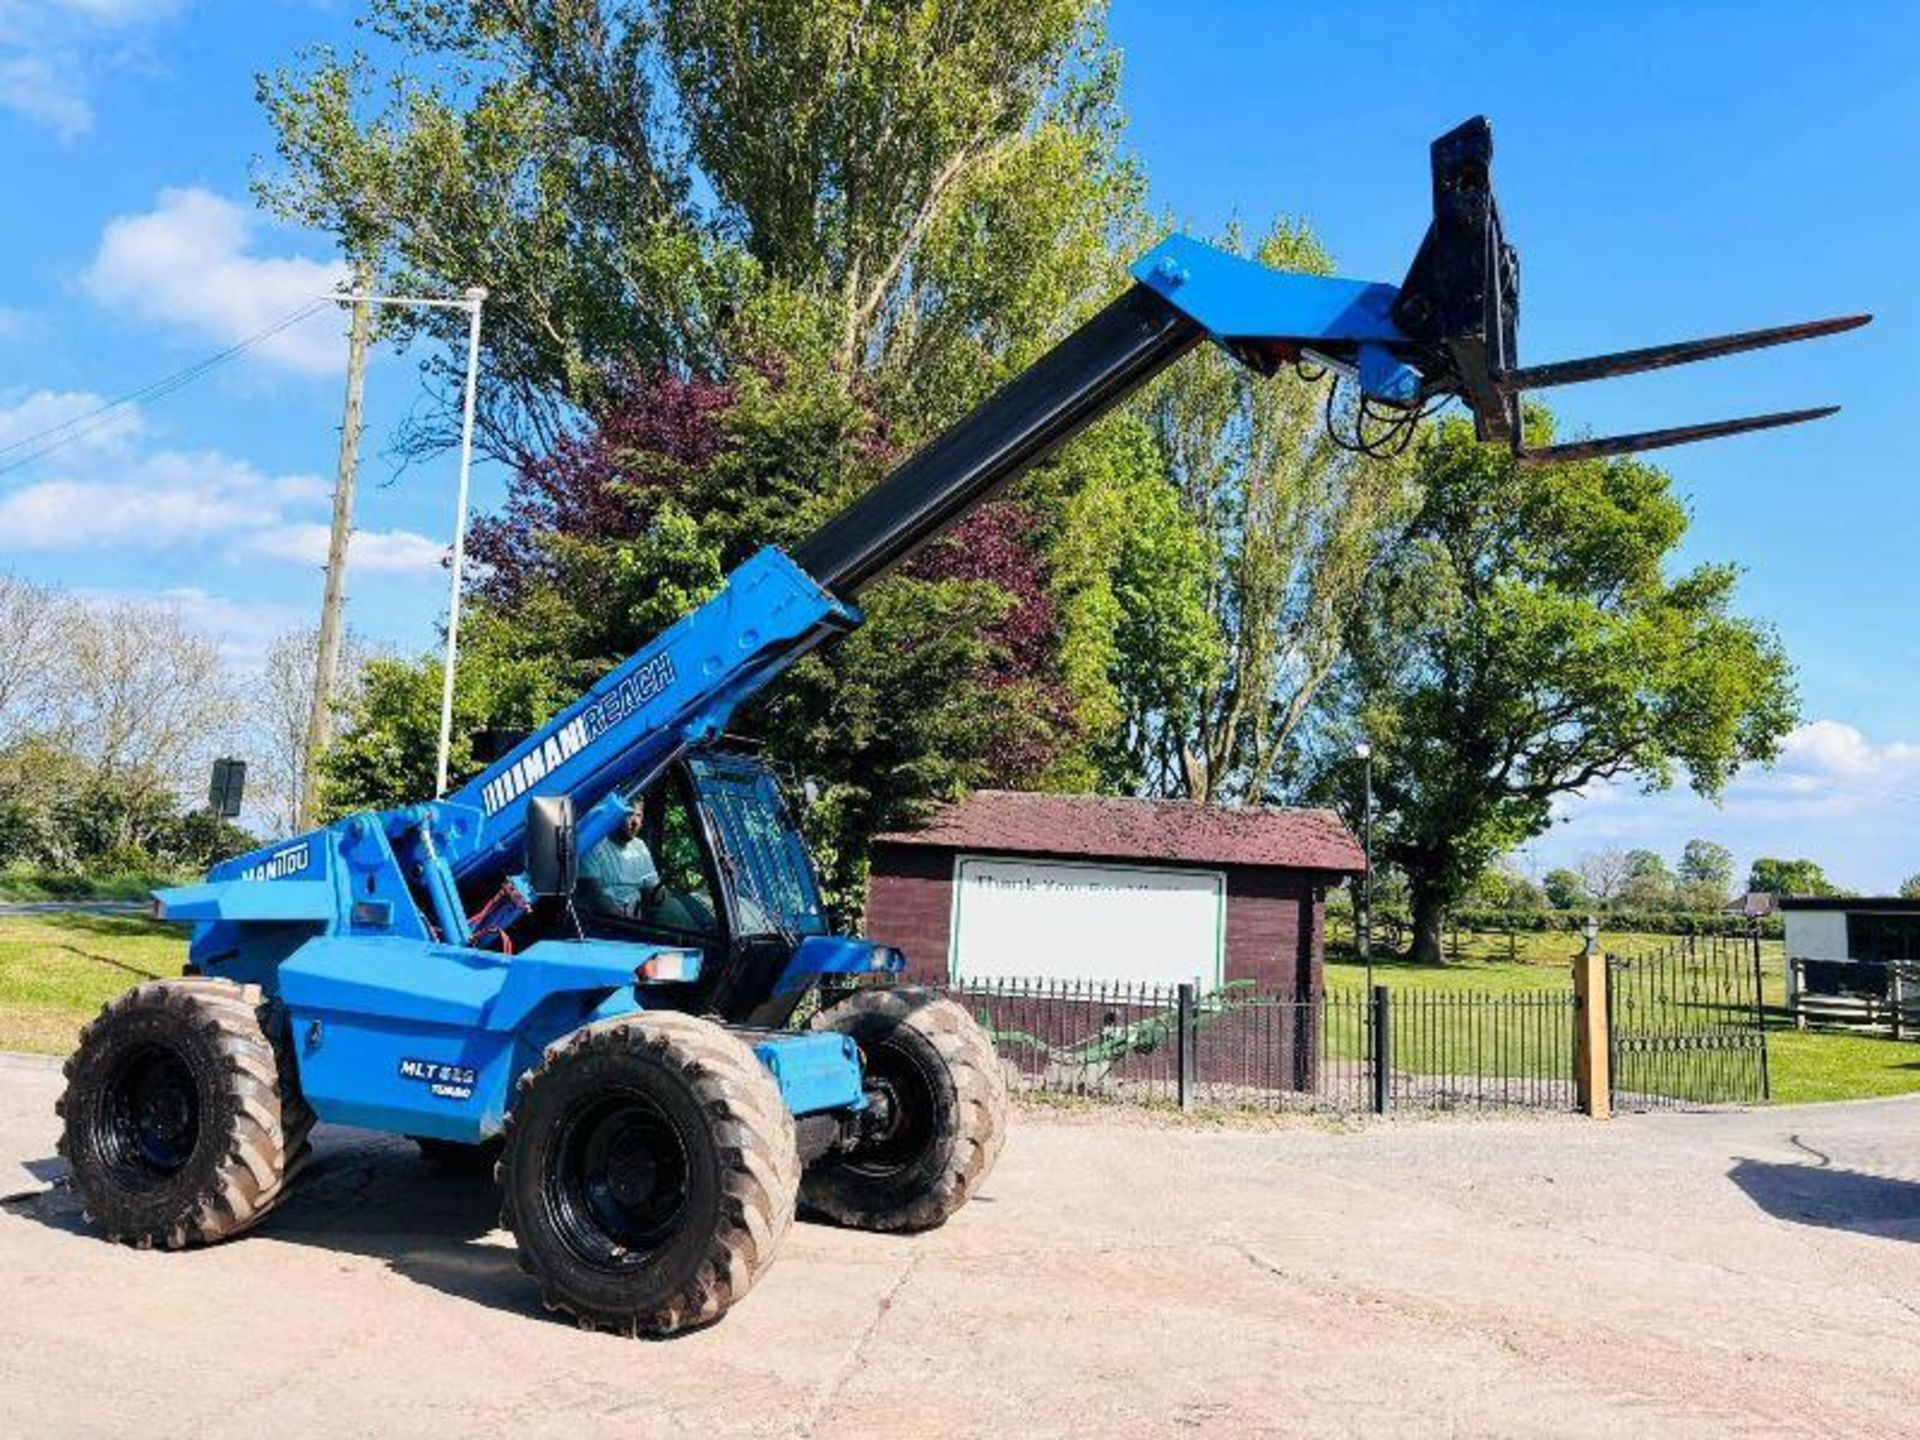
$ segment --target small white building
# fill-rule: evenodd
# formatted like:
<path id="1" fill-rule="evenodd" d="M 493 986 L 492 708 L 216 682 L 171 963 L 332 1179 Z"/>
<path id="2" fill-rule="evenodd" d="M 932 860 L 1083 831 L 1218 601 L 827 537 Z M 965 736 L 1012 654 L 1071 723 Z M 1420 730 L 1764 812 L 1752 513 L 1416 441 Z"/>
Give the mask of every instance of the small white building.
<path id="1" fill-rule="evenodd" d="M 1777 905 L 1783 915 L 1790 1003 L 1798 997 L 1802 975 L 1811 994 L 1837 994 L 1853 992 L 1885 993 L 1887 964 L 1920 962 L 1920 900 L 1889 897 L 1781 897 Z M 1848 968 L 1862 965 L 1875 967 L 1865 971 Z"/>

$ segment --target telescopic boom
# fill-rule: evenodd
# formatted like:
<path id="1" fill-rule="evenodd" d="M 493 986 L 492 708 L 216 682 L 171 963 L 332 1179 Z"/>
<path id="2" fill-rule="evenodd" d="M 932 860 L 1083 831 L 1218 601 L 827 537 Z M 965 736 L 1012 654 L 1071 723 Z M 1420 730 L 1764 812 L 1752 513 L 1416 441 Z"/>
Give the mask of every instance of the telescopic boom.
<path id="1" fill-rule="evenodd" d="M 1833 413 L 1824 407 L 1527 449 L 1522 432 L 1522 396 L 1531 389 L 1640 372 L 1852 329 L 1869 317 L 1853 316 L 1546 365 L 1521 366 L 1518 354 L 1519 268 L 1492 191 L 1490 126 L 1477 117 L 1432 144 L 1433 219 L 1401 285 L 1279 271 L 1176 235 L 1132 266 L 1133 284 L 1046 354 L 787 554 L 770 547 L 743 564 L 712 599 L 629 658 L 545 726 L 445 800 L 371 817 L 401 863 L 423 875 L 441 933 L 462 938 L 468 902 L 485 898 L 522 866 L 529 802 L 563 796 L 581 813 L 582 852 L 613 827 L 619 811 L 608 797 L 641 789 L 682 753 L 722 736 L 735 710 L 804 655 L 861 622 L 852 600 L 1205 339 L 1264 376 L 1287 366 L 1322 368 L 1353 389 L 1352 429 L 1336 442 L 1376 456 L 1406 446 L 1423 416 L 1448 399 L 1465 404 L 1482 439 L 1507 442 L 1523 461 L 1588 459 L 1798 422 Z M 288 867 L 291 845 L 233 861 L 235 875 Z"/>

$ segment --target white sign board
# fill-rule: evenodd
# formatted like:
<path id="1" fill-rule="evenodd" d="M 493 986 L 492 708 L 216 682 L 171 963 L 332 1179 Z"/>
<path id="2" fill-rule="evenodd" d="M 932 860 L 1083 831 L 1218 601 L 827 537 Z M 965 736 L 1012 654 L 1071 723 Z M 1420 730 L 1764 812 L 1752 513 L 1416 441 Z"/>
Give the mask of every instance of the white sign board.
<path id="1" fill-rule="evenodd" d="M 949 969 L 952 979 L 1081 980 L 1166 984 L 1194 981 L 1209 989 L 1222 983 L 1226 887 L 1223 873 L 960 855 L 955 860 Z"/>

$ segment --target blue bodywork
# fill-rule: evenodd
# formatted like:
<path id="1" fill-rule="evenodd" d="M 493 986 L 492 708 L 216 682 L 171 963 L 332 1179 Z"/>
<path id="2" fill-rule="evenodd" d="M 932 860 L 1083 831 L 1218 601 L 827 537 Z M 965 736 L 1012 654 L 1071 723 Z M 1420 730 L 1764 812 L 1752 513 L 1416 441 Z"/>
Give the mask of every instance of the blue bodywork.
<path id="1" fill-rule="evenodd" d="M 1351 373 L 1364 395 L 1406 407 L 1420 401 L 1425 376 L 1409 359 L 1419 348 L 1391 317 L 1401 289 L 1391 284 L 1278 271 L 1181 235 L 1173 235 L 1140 258 L 1130 270 L 1135 279 L 1186 314 L 1217 343 L 1231 350 L 1237 341 L 1285 345 L 1312 352 L 1317 359 Z"/>
<path id="2" fill-rule="evenodd" d="M 309 941 L 280 968 L 280 986 L 306 1097 L 321 1117 L 334 1122 L 473 1143 L 499 1132 L 516 1078 L 553 1042 L 585 1024 L 645 1009 L 645 989 L 634 981 L 635 956 L 646 948 L 606 941 L 543 941 L 514 956 L 402 939 L 374 940 L 323 937 Z M 862 1105 L 858 1056 L 850 1039 L 829 1033 L 754 1036 L 753 1042 L 795 1114 Z"/>
<path id="3" fill-rule="evenodd" d="M 281 1003 L 305 1093 L 322 1119 L 469 1142 L 498 1134 L 516 1080 L 552 1043 L 581 1026 L 649 1007 L 714 1009 L 733 1022 L 778 1027 L 821 977 L 900 970 L 900 955 L 864 940 L 831 935 L 804 849 L 764 772 L 707 759 L 738 708 L 814 648 L 860 624 L 861 614 L 775 548 L 743 562 L 716 595 L 664 632 L 486 770 L 440 800 L 352 817 L 218 865 L 204 883 L 156 892 L 156 914 L 195 927 L 190 958 L 197 971 L 261 985 Z M 540 937 L 515 954 L 507 935 L 535 906 L 523 870 L 531 800 L 567 796 L 577 818 L 577 852 L 583 856 L 618 827 L 632 797 L 680 764 L 698 793 L 724 903 L 769 918 L 728 962 L 739 973 L 695 978 L 678 948 L 629 939 Z M 1264 365 L 1307 354 L 1353 370 L 1366 393 L 1407 404 L 1423 385 L 1408 340 L 1390 318 L 1396 287 L 1277 271 L 1176 236 L 1141 259 L 1135 277 L 1230 351 Z M 859 1055 L 842 1036 L 745 1031 L 796 1115 L 863 1106 Z M 672 962 L 671 980 L 642 975 L 653 961 Z M 1032 458 L 1009 446 L 1007 468 Z"/>
<path id="4" fill-rule="evenodd" d="M 637 1010 L 676 988 L 638 979 L 640 966 L 676 948 L 601 939 L 545 939 L 516 954 L 476 944 L 465 895 L 495 898 L 495 927 L 530 904 L 514 878 L 523 863 L 527 802 L 536 795 L 568 795 L 579 809 L 581 854 L 607 836 L 626 809 L 619 792 L 637 790 L 687 751 L 719 737 L 736 706 L 824 639 L 857 625 L 859 613 L 825 593 L 777 550 L 767 549 L 741 566 L 720 593 L 660 636 L 492 767 L 441 801 L 356 816 L 218 865 L 203 883 L 155 892 L 157 915 L 196 927 L 189 954 L 197 971 L 263 985 L 283 1003 L 305 1094 L 323 1120 L 453 1140 L 476 1141 L 498 1133 L 513 1084 L 552 1042 L 584 1024 Z M 756 1032 L 749 1037 L 795 1114 L 862 1106 L 858 1056 L 844 1037 Z M 897 954 L 864 941 L 810 934 L 799 940 L 775 987 L 788 1007 L 823 976 L 900 968 Z"/>

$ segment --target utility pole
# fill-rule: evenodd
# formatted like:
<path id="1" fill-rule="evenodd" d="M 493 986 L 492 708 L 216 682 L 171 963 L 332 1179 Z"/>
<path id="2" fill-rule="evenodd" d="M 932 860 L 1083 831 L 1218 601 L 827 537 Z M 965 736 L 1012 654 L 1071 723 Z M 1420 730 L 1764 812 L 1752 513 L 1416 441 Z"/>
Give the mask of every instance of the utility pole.
<path id="1" fill-rule="evenodd" d="M 363 424 L 364 373 L 371 328 L 371 305 L 365 297 L 372 279 L 364 266 L 355 275 L 356 300 L 352 311 L 344 414 L 340 440 L 321 616 L 318 632 L 314 684 L 303 758 L 297 828 L 301 832 L 317 825 L 316 783 L 318 758 L 331 737 L 333 695 L 337 681 L 341 626 L 345 598 L 344 581 L 352 521 L 354 494 Z"/>
<path id="2" fill-rule="evenodd" d="M 353 479 L 361 428 L 361 393 L 371 308 L 378 305 L 457 309 L 468 314 L 466 367 L 454 533 L 451 547 L 450 582 L 440 722 L 436 761 L 436 798 L 445 794 L 449 776 L 452 713 L 480 353 L 482 309 L 489 292 L 482 286 L 469 287 L 460 298 L 370 294 L 371 277 L 363 266 L 352 292 L 336 292 L 330 299 L 355 305 L 345 420 L 321 633 L 315 704 L 308 739 L 308 765 L 326 741 L 327 705 L 337 664 L 340 607 L 344 597 L 341 582 L 350 527 Z M 310 802 L 303 796 L 302 828 L 312 825 L 306 810 Z"/>

